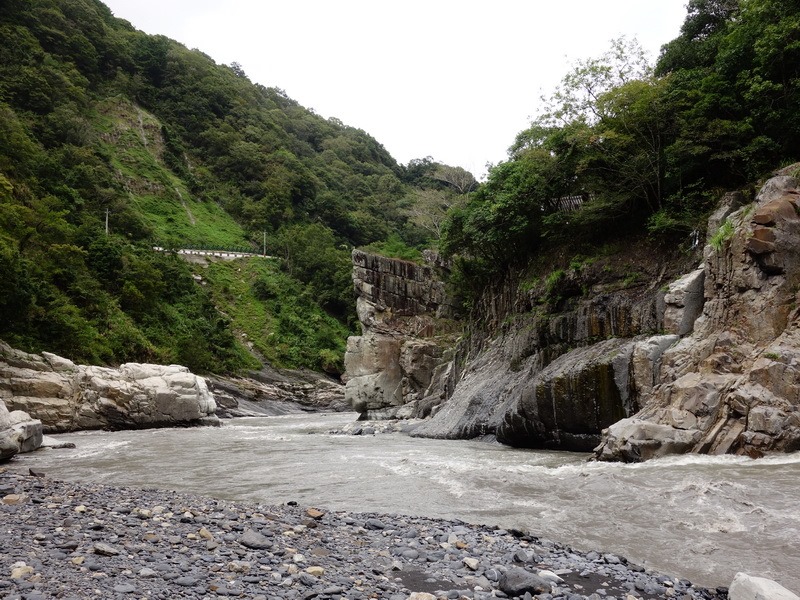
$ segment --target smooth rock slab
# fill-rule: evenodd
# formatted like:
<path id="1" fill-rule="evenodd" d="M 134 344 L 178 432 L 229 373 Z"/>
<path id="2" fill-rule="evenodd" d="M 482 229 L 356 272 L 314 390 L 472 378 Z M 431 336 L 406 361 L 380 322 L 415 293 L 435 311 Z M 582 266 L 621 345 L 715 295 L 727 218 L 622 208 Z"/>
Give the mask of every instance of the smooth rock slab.
<path id="1" fill-rule="evenodd" d="M 800 600 L 798 596 L 776 582 L 765 578 L 757 577 L 740 572 L 736 574 L 734 580 L 729 588 L 728 595 L 729 600 Z"/>
<path id="2" fill-rule="evenodd" d="M 253 549 L 268 549 L 273 547 L 273 542 L 265 536 L 251 529 L 247 529 L 242 535 L 239 540 L 239 543 L 246 547 Z"/>
<path id="3" fill-rule="evenodd" d="M 102 542 L 98 542 L 94 544 L 93 550 L 95 554 L 102 556 L 116 556 L 120 554 L 120 550 L 108 544 Z"/>
<path id="4" fill-rule="evenodd" d="M 371 530 L 382 530 L 386 528 L 386 526 L 381 520 L 374 518 L 369 518 L 365 524 L 365 528 Z"/>

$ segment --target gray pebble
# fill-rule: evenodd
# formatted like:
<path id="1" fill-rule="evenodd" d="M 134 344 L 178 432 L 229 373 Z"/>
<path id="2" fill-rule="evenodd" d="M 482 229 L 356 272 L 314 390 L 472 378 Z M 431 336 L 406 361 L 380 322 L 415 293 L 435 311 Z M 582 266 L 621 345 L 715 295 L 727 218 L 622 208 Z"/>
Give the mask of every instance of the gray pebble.
<path id="1" fill-rule="evenodd" d="M 303 507 L 289 504 L 268 506 L 222 501 L 171 492 L 133 490 L 36 478 L 39 488 L 10 471 L 2 474 L 4 485 L 31 498 L 31 502 L 2 508 L 20 526 L 0 530 L 0 575 L 8 578 L 14 562 L 23 562 L 40 576 L 34 581 L 0 579 L 0 598 L 82 598 L 90 585 L 95 597 L 114 597 L 131 594 L 152 599 L 238 597 L 267 600 L 366 600 L 371 597 L 404 600 L 414 591 L 436 592 L 439 597 L 485 600 L 512 597 L 534 600 L 574 600 L 587 598 L 579 582 L 596 590 L 588 600 L 622 599 L 631 589 L 646 597 L 664 597 L 668 585 L 687 600 L 717 600 L 716 591 L 692 587 L 690 582 L 644 572 L 616 554 L 580 553 L 559 544 L 522 533 L 446 521 L 396 515 L 352 514 L 327 511 L 323 520 L 311 522 Z M 545 568 L 568 579 L 555 590 L 532 571 Z M 74 512 L 77 497 L 86 509 L 78 516 Z"/>

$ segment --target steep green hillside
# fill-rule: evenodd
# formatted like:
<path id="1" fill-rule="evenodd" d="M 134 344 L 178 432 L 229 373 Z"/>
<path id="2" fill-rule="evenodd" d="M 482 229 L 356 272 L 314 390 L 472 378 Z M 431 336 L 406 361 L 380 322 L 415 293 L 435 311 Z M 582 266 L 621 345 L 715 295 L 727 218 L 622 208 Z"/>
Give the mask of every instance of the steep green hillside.
<path id="1" fill-rule="evenodd" d="M 230 318 L 243 342 L 256 353 L 275 365 L 310 365 L 333 374 L 343 373 L 344 342 L 350 331 L 340 322 L 317 308 L 315 296 L 308 287 L 301 284 L 280 269 L 274 260 L 254 258 L 242 261 L 213 263 L 195 270 L 208 285 L 213 301 Z"/>
<path id="2" fill-rule="evenodd" d="M 162 134 L 162 124 L 152 115 L 123 96 L 115 96 L 98 103 L 96 120 L 92 120 L 92 128 L 99 133 L 97 148 L 113 170 L 115 179 L 123 188 L 130 206 L 141 220 L 143 227 L 149 229 L 153 240 L 160 246 L 175 248 L 205 245 L 214 248 L 239 247 L 249 246 L 245 231 L 218 203 L 199 201 L 188 188 L 186 182 L 170 170 L 164 162 L 165 143 Z"/>
<path id="3" fill-rule="evenodd" d="M 279 90 L 253 84 L 237 65 L 217 65 L 208 57 L 161 36 L 149 36 L 116 17 L 98 0 L 7 0 L 0 12 L 0 277 L 0 337 L 25 348 L 55 351 L 85 362 L 178 361 L 198 370 L 235 370 L 256 364 L 241 342 L 244 338 L 260 355 L 282 365 L 337 370 L 353 311 L 349 256 L 352 246 L 394 240 L 402 246 L 426 244 L 432 236 L 411 218 L 408 173 L 367 133 L 304 109 Z M 204 275 L 206 286 L 196 284 L 189 266 L 174 256 L 153 252 L 152 247 L 261 248 L 265 238 L 268 252 L 280 258 L 276 264 L 212 265 Z"/>

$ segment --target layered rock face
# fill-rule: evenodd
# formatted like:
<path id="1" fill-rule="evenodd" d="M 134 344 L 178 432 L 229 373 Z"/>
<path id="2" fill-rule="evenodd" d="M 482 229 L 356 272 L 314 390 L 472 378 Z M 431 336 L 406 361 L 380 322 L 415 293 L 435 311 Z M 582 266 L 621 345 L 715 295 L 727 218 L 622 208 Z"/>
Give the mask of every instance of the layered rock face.
<path id="1" fill-rule="evenodd" d="M 644 290 L 603 294 L 581 301 L 575 309 L 556 315 L 520 315 L 495 338 L 480 341 L 469 355 L 452 392 L 431 419 L 413 431 L 414 436 L 458 439 L 494 434 L 500 441 L 514 446 L 589 451 L 599 443 L 601 430 L 639 409 L 639 397 L 654 385 L 654 371 L 664 350 L 679 339 L 677 331 L 691 302 L 678 286 L 669 287 L 671 294 L 666 294 L 654 283 Z M 643 334 L 665 329 L 665 295 L 670 295 L 675 332 L 648 338 Z"/>
<path id="2" fill-rule="evenodd" d="M 357 311 L 363 334 L 349 337 L 345 357 L 346 376 L 345 399 L 364 419 L 407 417 L 414 415 L 433 380 L 438 380 L 437 366 L 442 363 L 445 350 L 436 338 L 449 309 L 444 292 L 444 285 L 437 276 L 433 267 L 396 259 L 387 258 L 355 250 L 353 254 L 353 279 L 357 295 Z"/>
<path id="3" fill-rule="evenodd" d="M 24 353 L 0 342 L 0 398 L 11 411 L 21 410 L 42 422 L 45 433 L 72 431 L 86 429 L 118 429 L 184 425 L 216 422 L 214 397 L 209 392 L 204 379 L 191 373 L 184 367 L 129 363 L 113 368 L 77 365 L 68 360 L 49 353 L 39 355 Z"/>
<path id="4" fill-rule="evenodd" d="M 346 411 L 351 408 L 344 402 L 344 385 L 321 374 L 309 371 L 299 371 L 277 370 L 265 364 L 260 371 L 249 373 L 247 378 L 228 376 L 215 376 L 207 378 L 207 384 L 214 397 L 217 406 L 216 415 L 222 418 L 250 416 L 272 416 L 299 412 L 332 411 Z"/>
<path id="5" fill-rule="evenodd" d="M 346 397 L 363 418 L 431 417 L 411 435 L 454 439 L 496 434 L 501 441 L 515 445 L 589 450 L 599 443 L 601 429 L 638 410 L 637 395 L 654 385 L 654 366 L 665 348 L 679 339 L 676 332 L 690 325 L 698 310 L 698 273 L 669 288 L 668 303 L 656 280 L 645 290 L 601 293 L 584 300 L 573 310 L 554 315 L 524 314 L 494 338 L 481 337 L 477 332 L 455 345 L 453 339 L 430 338 L 437 317 L 448 307 L 441 283 L 432 279 L 434 272 L 403 262 L 355 252 L 354 273 L 358 312 L 364 334 L 348 340 Z M 645 340 L 634 336 L 663 329 L 667 309 L 676 334 Z M 641 365 L 635 378 L 631 371 L 633 363 Z"/>
<path id="6" fill-rule="evenodd" d="M 532 310 L 523 314 L 490 306 L 500 321 L 504 310 L 511 314 L 492 336 L 474 330 L 448 357 L 442 346 L 412 337 L 415 311 L 427 305 L 425 296 L 405 300 L 402 282 L 375 258 L 355 257 L 359 314 L 366 334 L 350 340 L 346 362 L 350 376 L 347 395 L 363 416 L 432 416 L 411 435 L 442 438 L 468 438 L 490 435 L 513 446 L 594 451 L 599 459 L 637 461 L 672 453 L 760 453 L 800 450 L 800 242 L 800 193 L 796 179 L 782 176 L 769 180 L 751 205 L 739 194 L 728 194 L 709 222 L 709 238 L 700 267 L 682 276 L 666 275 L 670 265 L 654 265 L 645 285 L 632 289 L 593 289 L 557 313 Z"/>
<path id="7" fill-rule="evenodd" d="M 636 461 L 675 452 L 728 453 L 733 452 L 759 455 L 767 451 L 792 451 L 800 449 L 800 313 L 797 308 L 800 273 L 800 193 L 796 179 L 782 175 L 769 180 L 757 196 L 755 204 L 742 207 L 724 206 L 712 219 L 710 234 L 717 230 L 716 244 L 704 247 L 704 305 L 691 333 L 663 353 L 655 386 L 636 415 L 610 426 L 596 452 L 599 459 Z"/>

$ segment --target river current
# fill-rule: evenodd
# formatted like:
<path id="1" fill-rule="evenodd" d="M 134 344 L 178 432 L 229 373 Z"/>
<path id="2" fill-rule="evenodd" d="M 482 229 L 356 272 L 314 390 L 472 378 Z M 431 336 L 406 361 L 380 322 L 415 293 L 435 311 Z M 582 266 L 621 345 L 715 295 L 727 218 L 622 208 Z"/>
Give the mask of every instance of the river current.
<path id="1" fill-rule="evenodd" d="M 355 419 L 355 413 L 338 413 L 225 420 L 223 427 L 64 434 L 56 437 L 77 444 L 77 449 L 45 450 L 16 457 L 17 464 L 43 469 L 49 476 L 71 480 L 188 491 L 222 498 L 277 504 L 289 501 L 337 510 L 396 513 L 446 518 L 524 530 L 583 549 L 617 553 L 645 566 L 707 586 L 729 585 L 738 570 L 773 579 L 800 594 L 800 453 L 754 460 L 742 457 L 679 456 L 632 465 L 589 462 L 584 454 L 522 450 L 484 442 L 415 439 L 404 435 L 350 436 L 328 434 Z"/>

